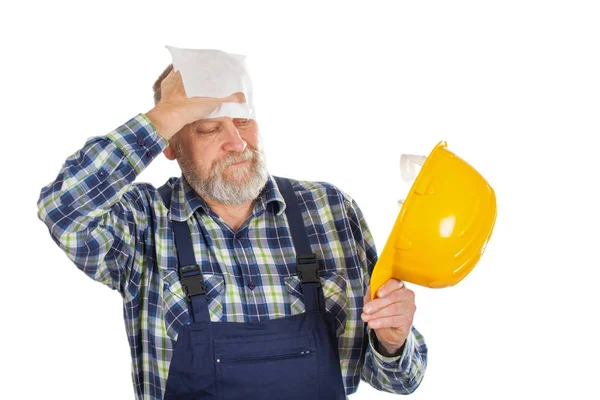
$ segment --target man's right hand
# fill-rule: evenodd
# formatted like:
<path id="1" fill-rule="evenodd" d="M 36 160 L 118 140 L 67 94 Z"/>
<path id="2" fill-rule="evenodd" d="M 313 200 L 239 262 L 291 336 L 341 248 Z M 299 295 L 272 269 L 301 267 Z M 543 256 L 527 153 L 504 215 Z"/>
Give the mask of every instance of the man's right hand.
<path id="1" fill-rule="evenodd" d="M 161 83 L 161 100 L 153 109 L 145 114 L 154 124 L 159 134 L 168 140 L 187 124 L 191 123 L 204 118 L 218 108 L 222 103 L 231 102 L 242 103 L 246 101 L 243 93 L 239 92 L 223 98 L 203 97 L 187 97 L 184 87 L 180 72 L 172 70 Z"/>

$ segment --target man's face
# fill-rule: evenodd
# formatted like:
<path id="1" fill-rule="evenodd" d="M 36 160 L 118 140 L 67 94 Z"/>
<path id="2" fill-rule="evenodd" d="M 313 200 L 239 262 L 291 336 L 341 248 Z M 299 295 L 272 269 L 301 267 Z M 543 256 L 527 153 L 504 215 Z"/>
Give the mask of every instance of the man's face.
<path id="1" fill-rule="evenodd" d="M 186 179 L 199 195 L 227 205 L 237 205 L 244 204 L 256 198 L 268 179 L 268 174 L 257 123 L 252 119 L 246 119 L 222 117 L 207 119 L 202 119 L 186 126 L 178 133 L 172 142 L 175 155 Z"/>

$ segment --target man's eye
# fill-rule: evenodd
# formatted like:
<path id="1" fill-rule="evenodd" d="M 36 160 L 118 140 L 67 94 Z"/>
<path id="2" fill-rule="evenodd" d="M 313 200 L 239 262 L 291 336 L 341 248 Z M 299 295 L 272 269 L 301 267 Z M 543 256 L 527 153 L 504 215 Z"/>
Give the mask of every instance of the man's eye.
<path id="1" fill-rule="evenodd" d="M 209 134 L 216 133 L 221 129 L 217 127 L 218 128 L 210 129 L 212 130 L 204 129 L 197 129 L 197 132 L 203 134 Z"/>
<path id="2" fill-rule="evenodd" d="M 249 120 L 247 119 L 241 119 L 233 121 L 237 124 L 245 125 L 245 124 L 249 123 Z"/>

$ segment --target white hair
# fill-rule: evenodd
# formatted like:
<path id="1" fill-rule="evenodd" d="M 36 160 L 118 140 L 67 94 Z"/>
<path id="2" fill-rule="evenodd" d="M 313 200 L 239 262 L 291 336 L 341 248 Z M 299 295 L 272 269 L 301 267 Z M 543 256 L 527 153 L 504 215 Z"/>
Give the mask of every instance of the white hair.
<path id="1" fill-rule="evenodd" d="M 268 179 L 268 173 L 265 156 L 262 150 L 253 149 L 248 146 L 242 153 L 231 152 L 225 157 L 214 162 L 209 170 L 201 166 L 197 166 L 188 158 L 183 150 L 183 146 L 178 138 L 174 137 L 171 141 L 180 167 L 186 180 L 199 196 L 211 199 L 225 205 L 235 206 L 244 204 L 257 198 Z M 228 179 L 223 173 L 227 166 L 246 160 L 250 161 L 250 165 L 241 167 L 230 173 L 237 179 Z M 245 175 L 250 175 L 245 179 L 238 181 Z"/>

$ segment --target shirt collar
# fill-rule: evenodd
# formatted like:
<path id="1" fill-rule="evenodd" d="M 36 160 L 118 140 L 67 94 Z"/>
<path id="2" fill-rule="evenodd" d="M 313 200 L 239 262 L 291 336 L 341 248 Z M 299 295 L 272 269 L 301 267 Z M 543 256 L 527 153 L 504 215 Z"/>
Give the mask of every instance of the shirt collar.
<path id="1" fill-rule="evenodd" d="M 206 202 L 194 190 L 183 176 L 173 182 L 173 190 L 171 196 L 170 215 L 170 219 L 177 221 L 184 221 L 190 218 L 198 208 L 211 215 L 212 211 Z M 257 215 L 264 210 L 268 210 L 279 217 L 285 210 L 285 201 L 273 177 L 270 174 L 265 185 L 255 200 L 253 214 Z"/>

